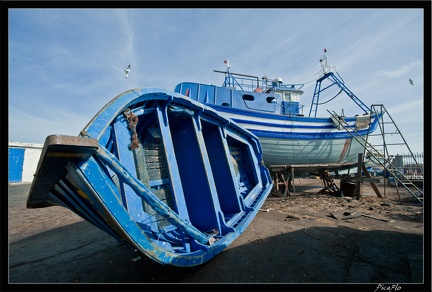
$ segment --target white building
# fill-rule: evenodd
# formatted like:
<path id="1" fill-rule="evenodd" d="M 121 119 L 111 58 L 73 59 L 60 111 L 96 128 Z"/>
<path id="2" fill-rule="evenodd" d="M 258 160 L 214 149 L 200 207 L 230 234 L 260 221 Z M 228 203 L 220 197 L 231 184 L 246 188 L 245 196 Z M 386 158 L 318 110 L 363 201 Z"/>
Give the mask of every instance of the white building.
<path id="1" fill-rule="evenodd" d="M 36 171 L 38 162 L 40 158 L 43 146 L 42 144 L 25 143 L 17 142 L 9 142 L 8 165 L 9 183 L 30 183 L 33 181 L 34 175 Z"/>

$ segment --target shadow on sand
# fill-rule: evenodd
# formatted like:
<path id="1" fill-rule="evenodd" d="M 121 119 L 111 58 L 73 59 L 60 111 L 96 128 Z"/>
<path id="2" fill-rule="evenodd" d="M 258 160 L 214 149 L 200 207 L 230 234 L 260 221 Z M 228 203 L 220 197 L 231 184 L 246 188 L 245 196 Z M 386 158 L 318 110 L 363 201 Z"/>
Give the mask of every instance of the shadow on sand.
<path id="1" fill-rule="evenodd" d="M 412 283 L 412 278 L 409 259 L 410 254 L 423 255 L 423 235 L 384 231 L 361 231 L 345 227 L 313 227 L 266 238 L 255 238 L 242 245 L 233 244 L 220 254 L 201 266 L 185 268 L 161 265 L 142 255 L 140 260 L 132 263 L 131 259 L 141 255 L 90 224 L 86 221 L 47 231 L 9 244 L 9 283 L 203 283 L 289 283 L 376 283 L 366 290 L 374 291 L 378 283 Z M 246 230 L 241 236 L 249 236 Z"/>

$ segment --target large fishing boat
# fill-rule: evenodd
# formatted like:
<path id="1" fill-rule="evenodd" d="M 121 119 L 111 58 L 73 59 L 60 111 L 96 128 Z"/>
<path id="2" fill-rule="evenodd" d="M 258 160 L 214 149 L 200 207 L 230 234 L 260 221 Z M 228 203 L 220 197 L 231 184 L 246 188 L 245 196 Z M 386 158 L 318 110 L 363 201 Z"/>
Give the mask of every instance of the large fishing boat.
<path id="1" fill-rule="evenodd" d="M 243 232 L 256 215 L 273 187 L 269 172 L 262 162 L 262 152 L 258 138 L 232 121 L 224 117 L 211 108 L 176 93 L 160 89 L 143 88 L 128 91 L 120 94 L 99 111 L 78 136 L 50 135 L 46 139 L 27 201 L 27 208 L 39 208 L 53 206 L 64 206 L 115 238 L 159 263 L 177 266 L 194 266 L 206 262 L 222 251 Z"/>
<path id="2" fill-rule="evenodd" d="M 281 78 L 272 79 L 230 72 L 229 60 L 224 62 L 228 65 L 226 71 L 213 70 L 226 75 L 222 86 L 213 85 L 191 82 L 183 82 L 178 84 L 174 91 L 185 95 L 192 99 L 210 106 L 225 116 L 231 119 L 257 136 L 262 146 L 264 163 L 267 167 L 282 166 L 296 167 L 296 176 L 307 176 L 315 172 L 320 168 L 329 170 L 348 169 L 358 162 L 358 154 L 364 152 L 364 147 L 369 135 L 376 129 L 379 118 L 377 114 L 370 112 L 370 108 L 367 106 L 348 89 L 334 67 L 329 67 L 325 53 L 320 61 L 323 69 L 315 75 L 316 79 L 315 90 L 308 116 L 303 113 L 304 106 L 300 104 L 303 84 L 284 84 Z M 326 117 L 316 117 L 319 104 L 324 103 L 319 100 L 321 92 L 333 86 L 341 87 L 339 93 L 343 91 L 360 107 L 362 113 L 348 117 L 331 112 Z M 330 81 L 330 85 L 323 87 L 321 82 L 325 80 Z M 359 135 L 363 139 L 355 139 Z"/>

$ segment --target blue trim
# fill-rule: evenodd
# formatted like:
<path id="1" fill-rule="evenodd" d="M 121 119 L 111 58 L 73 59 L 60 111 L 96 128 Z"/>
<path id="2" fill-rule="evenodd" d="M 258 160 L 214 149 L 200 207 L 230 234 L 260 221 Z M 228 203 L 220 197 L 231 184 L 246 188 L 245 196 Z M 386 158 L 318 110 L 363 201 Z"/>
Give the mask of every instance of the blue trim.
<path id="1" fill-rule="evenodd" d="M 254 111 L 250 111 L 239 109 L 221 106 L 216 105 L 212 104 L 207 105 L 211 107 L 222 113 L 236 114 L 238 115 L 270 119 L 275 120 L 303 122 L 308 121 L 306 122 L 324 123 L 331 122 L 330 117 L 326 118 L 320 118 L 292 115 L 273 114 L 265 113 Z M 355 118 L 346 118 L 345 121 L 355 121 Z"/>
<path id="2" fill-rule="evenodd" d="M 257 136 L 261 138 L 261 137 L 278 139 L 295 140 L 313 140 L 324 139 L 328 140 L 353 138 L 351 134 L 347 132 L 339 132 L 331 133 L 333 132 L 321 133 L 310 133 L 288 132 L 281 132 L 263 131 L 259 130 L 247 129 Z M 358 132 L 361 136 L 365 136 L 367 134 L 367 130 Z"/>
<path id="3" fill-rule="evenodd" d="M 234 118 L 231 119 L 240 124 L 249 124 L 261 126 L 272 127 L 276 128 L 293 129 L 336 129 L 337 127 L 333 123 L 329 124 L 315 125 L 306 125 L 278 124 L 273 123 L 258 121 L 253 121 Z M 310 123 L 310 120 L 305 122 Z"/>

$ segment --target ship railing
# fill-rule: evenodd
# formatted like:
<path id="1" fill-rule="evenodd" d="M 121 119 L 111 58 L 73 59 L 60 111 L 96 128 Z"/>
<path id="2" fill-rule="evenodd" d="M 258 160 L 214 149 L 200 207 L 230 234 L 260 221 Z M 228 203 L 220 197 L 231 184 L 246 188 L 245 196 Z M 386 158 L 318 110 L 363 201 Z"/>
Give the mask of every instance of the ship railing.
<path id="1" fill-rule="evenodd" d="M 264 90 L 263 83 L 263 82 L 257 79 L 242 77 L 231 77 L 232 80 L 228 81 L 230 82 L 227 82 L 228 87 L 237 87 L 241 90 L 246 91 L 256 91 L 257 88 L 260 88 L 262 92 Z"/>
<path id="2" fill-rule="evenodd" d="M 321 78 L 326 74 L 331 73 L 329 72 L 336 73 L 336 69 L 335 66 L 329 67 L 331 66 L 325 65 L 327 66 L 324 66 L 322 70 L 321 70 L 317 73 L 315 75 L 315 79 L 317 80 Z"/>
<path id="3" fill-rule="evenodd" d="M 260 79 L 259 77 L 255 76 L 229 72 L 225 71 L 214 70 L 214 72 L 221 73 L 225 73 L 225 78 L 224 82 L 222 86 L 235 89 L 239 89 L 245 91 L 266 92 L 270 92 L 271 89 L 294 90 L 298 90 L 304 86 L 304 84 L 289 84 L 279 83 L 275 84 L 274 80 L 268 78 L 264 76 Z"/>

